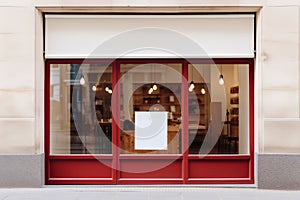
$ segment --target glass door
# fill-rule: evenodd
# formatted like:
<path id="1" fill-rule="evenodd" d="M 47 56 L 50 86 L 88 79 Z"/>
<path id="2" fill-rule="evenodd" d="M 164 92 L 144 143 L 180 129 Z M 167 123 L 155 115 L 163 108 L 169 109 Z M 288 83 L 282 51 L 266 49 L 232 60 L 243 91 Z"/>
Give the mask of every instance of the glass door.
<path id="1" fill-rule="evenodd" d="M 127 61 L 119 61 L 120 73 L 120 78 L 118 82 L 120 89 L 120 97 L 119 101 L 120 105 L 119 132 L 119 138 L 120 142 L 118 183 L 145 183 L 157 181 L 160 183 L 182 183 L 182 83 L 182 62 L 162 61 L 149 60 L 141 61 Z"/>

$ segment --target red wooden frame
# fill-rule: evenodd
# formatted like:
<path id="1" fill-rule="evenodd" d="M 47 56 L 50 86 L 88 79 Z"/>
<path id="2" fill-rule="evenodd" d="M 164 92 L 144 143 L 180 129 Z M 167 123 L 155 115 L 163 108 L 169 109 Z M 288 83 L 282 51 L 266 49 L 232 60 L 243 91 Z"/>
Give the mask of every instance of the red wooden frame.
<path id="1" fill-rule="evenodd" d="M 182 90 L 182 119 L 185 119 L 183 120 L 182 121 L 182 151 L 183 155 L 182 170 L 182 175 L 184 183 L 187 183 L 188 179 L 188 173 L 189 175 L 188 168 L 188 140 L 189 142 L 188 133 L 188 87 L 188 65 L 189 63 L 185 60 L 184 60 L 182 68 L 182 88 L 186 88 Z"/>
<path id="2" fill-rule="evenodd" d="M 189 59 L 188 61 L 183 59 L 137 59 L 107 60 L 94 59 L 92 60 L 81 60 L 83 59 L 71 60 L 47 60 L 45 71 L 45 166 L 46 174 L 45 172 L 46 184 L 253 184 L 254 182 L 254 59 Z M 50 64 L 80 64 L 84 62 L 87 63 L 111 63 L 113 69 L 112 80 L 112 85 L 117 96 L 120 96 L 120 88 L 117 83 L 120 78 L 120 64 L 165 63 L 182 63 L 182 89 L 182 107 L 182 153 L 178 155 L 120 155 L 119 149 L 120 141 L 119 137 L 120 132 L 117 121 L 113 121 L 113 125 L 112 144 L 113 142 L 112 154 L 106 155 L 50 155 Z M 188 144 L 188 89 L 188 63 L 195 64 L 249 64 L 249 155 L 208 155 L 203 158 L 199 159 L 199 156 L 188 154 L 187 146 Z M 120 168 L 121 162 L 134 162 L 145 159 L 159 162 L 159 160 L 173 159 L 177 157 L 177 161 L 181 163 L 181 168 L 179 172 L 178 163 L 175 163 L 176 167 L 176 173 L 180 173 L 182 177 L 175 176 L 171 178 L 152 177 L 151 174 L 146 174 L 147 178 L 141 178 L 131 177 L 127 178 L 121 177 L 123 173 Z M 64 162 L 76 168 L 76 163 L 81 163 L 82 170 L 94 170 L 100 169 L 109 170 L 102 166 L 96 163 L 97 159 L 107 160 L 111 160 L 112 167 L 110 176 L 100 177 L 53 177 L 53 175 L 62 176 L 60 173 L 55 173 L 57 169 L 52 167 L 64 166 Z M 120 120 L 119 106 L 120 102 L 119 98 L 114 98 L 112 102 L 116 120 Z M 162 170 L 154 173 L 153 175 L 159 175 L 166 172 Z M 194 171 L 201 171 L 195 174 Z M 127 177 L 131 174 L 125 174 Z M 229 169 L 234 168 L 234 170 Z"/>

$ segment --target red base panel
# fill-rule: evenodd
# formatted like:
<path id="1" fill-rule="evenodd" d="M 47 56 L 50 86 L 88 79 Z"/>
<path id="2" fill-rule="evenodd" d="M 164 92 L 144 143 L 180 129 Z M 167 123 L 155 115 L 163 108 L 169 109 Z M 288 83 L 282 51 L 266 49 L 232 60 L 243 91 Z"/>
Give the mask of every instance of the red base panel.
<path id="1" fill-rule="evenodd" d="M 157 160 L 152 160 L 154 159 L 149 160 L 145 159 L 141 160 L 131 160 L 125 159 L 127 160 L 120 160 L 120 167 L 119 178 L 122 179 L 145 179 L 143 180 L 152 179 L 181 179 L 182 175 L 182 165 L 181 160 L 177 160 L 172 162 L 172 160 L 165 160 L 161 159 Z M 137 172 L 139 173 L 134 173 Z"/>

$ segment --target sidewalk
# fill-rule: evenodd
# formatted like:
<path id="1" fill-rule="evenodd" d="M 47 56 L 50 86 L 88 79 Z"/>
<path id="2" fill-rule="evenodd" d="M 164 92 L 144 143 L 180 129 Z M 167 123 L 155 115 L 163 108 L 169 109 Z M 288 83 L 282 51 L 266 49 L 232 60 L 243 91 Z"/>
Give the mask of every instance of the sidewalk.
<path id="1" fill-rule="evenodd" d="M 88 187 L 73 186 L 75 187 L 64 186 L 59 187 L 49 187 L 34 189 L 0 189 L 0 200 L 45 200 L 55 199 L 56 200 L 124 200 L 179 200 L 194 200 L 192 199 L 203 200 L 300 200 L 300 191 L 263 190 L 248 188 L 208 188 L 186 187 L 149 187 L 145 186 L 141 187 L 114 187 L 110 186 Z"/>

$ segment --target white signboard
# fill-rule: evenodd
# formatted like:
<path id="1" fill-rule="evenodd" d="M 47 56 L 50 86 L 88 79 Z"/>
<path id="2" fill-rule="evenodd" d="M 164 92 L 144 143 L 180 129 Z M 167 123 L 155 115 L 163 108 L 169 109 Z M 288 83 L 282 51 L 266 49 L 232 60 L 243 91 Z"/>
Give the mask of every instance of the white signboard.
<path id="1" fill-rule="evenodd" d="M 45 17 L 45 57 L 48 58 L 140 58 L 203 58 L 254 58 L 255 14 L 198 15 L 86 15 L 67 15 L 47 14 Z"/>
<path id="2" fill-rule="evenodd" d="M 145 112 L 137 111 L 139 112 L 135 112 L 135 149 L 138 150 L 167 150 L 167 138 L 168 134 L 167 128 L 168 112 Z"/>

